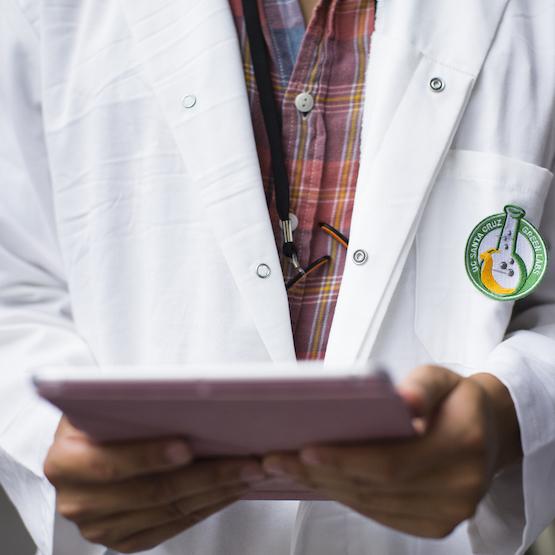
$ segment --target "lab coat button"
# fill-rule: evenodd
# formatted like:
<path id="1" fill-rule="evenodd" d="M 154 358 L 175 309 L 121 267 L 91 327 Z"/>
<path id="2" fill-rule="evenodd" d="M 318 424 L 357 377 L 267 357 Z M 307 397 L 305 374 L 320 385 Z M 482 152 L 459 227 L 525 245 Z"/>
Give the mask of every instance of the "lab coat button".
<path id="1" fill-rule="evenodd" d="M 361 249 L 357 249 L 354 253 L 353 256 L 353 260 L 355 264 L 360 265 L 365 264 L 368 259 L 368 254 L 365 250 Z"/>
<path id="2" fill-rule="evenodd" d="M 445 88 L 445 83 L 442 79 L 438 77 L 435 77 L 431 79 L 430 84 L 430 88 L 435 92 L 440 92 L 444 90 Z"/>
<path id="3" fill-rule="evenodd" d="M 304 92 L 297 95 L 295 99 L 295 105 L 298 111 L 302 113 L 308 113 L 313 109 L 314 105 L 314 99 L 312 95 L 308 93 Z"/>
<path id="4" fill-rule="evenodd" d="M 185 95 L 182 100 L 182 104 L 184 108 L 189 109 L 195 106 L 197 101 L 197 100 L 196 96 L 192 95 Z"/>
<path id="5" fill-rule="evenodd" d="M 263 263 L 258 265 L 256 272 L 259 278 L 264 279 L 268 278 L 271 274 L 271 270 L 269 266 Z"/>

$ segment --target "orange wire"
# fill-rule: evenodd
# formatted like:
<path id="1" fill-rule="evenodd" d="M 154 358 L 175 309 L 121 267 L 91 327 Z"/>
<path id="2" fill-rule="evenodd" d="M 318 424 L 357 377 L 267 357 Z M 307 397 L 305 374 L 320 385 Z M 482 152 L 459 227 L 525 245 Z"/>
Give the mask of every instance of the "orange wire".
<path id="1" fill-rule="evenodd" d="M 348 248 L 348 244 L 345 239 L 342 235 L 338 234 L 338 232 L 332 228 L 327 224 L 321 224 L 321 229 L 330 236 L 341 244 L 343 247 Z"/>

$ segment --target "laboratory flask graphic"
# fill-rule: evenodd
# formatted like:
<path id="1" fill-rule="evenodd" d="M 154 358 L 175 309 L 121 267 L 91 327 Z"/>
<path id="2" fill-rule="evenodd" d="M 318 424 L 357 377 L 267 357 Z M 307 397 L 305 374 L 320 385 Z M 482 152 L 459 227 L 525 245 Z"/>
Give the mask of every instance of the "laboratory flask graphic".
<path id="1" fill-rule="evenodd" d="M 465 254 L 465 263 L 468 276 L 476 288 L 489 297 L 498 300 L 517 300 L 531 293 L 539 284 L 544 276 L 547 266 L 547 249 L 539 232 L 525 217 L 526 213 L 523 208 L 513 205 L 506 205 L 503 213 L 490 216 L 479 223 L 472 232 L 467 242 Z"/>

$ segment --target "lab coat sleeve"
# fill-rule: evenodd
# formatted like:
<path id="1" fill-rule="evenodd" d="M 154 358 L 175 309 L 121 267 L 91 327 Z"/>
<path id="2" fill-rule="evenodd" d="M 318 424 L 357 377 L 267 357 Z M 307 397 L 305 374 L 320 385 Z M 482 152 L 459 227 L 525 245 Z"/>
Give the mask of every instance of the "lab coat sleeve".
<path id="1" fill-rule="evenodd" d="M 522 555 L 547 525 L 555 519 L 555 262 L 552 257 L 555 244 L 555 188 L 553 184 L 546 203 L 540 231 L 547 245 L 551 245 L 550 261 L 547 273 L 538 289 L 526 299 L 517 303 L 506 338 L 491 354 L 482 369 L 496 376 L 506 385 L 514 402 L 520 426 L 522 446 L 524 455 L 522 463 L 499 474 L 469 525 L 469 530 L 475 553 L 482 555 Z"/>
<path id="2" fill-rule="evenodd" d="M 73 323 L 62 258 L 56 235 L 55 218 L 42 120 L 40 89 L 41 72 L 39 61 L 40 40 L 14 0 L 0 0 L 0 335 L 0 483 L 17 508 L 41 555 L 50 555 L 52 551 L 55 494 L 42 471 L 43 462 L 59 420 L 59 413 L 35 396 L 29 382 L 28 372 L 33 368 L 49 364 L 95 364 L 87 345 L 78 334 Z"/>

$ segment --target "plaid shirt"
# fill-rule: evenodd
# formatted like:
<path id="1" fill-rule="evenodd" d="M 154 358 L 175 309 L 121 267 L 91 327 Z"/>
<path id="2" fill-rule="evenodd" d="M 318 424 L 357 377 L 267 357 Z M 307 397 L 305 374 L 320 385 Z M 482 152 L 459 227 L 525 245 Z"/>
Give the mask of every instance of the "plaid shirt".
<path id="1" fill-rule="evenodd" d="M 273 85 L 282 120 L 284 152 L 290 182 L 291 210 L 298 218 L 300 224 L 293 234 L 303 268 L 322 255 L 331 255 L 331 262 L 307 276 L 289 290 L 289 301 L 296 352 L 299 359 L 320 359 L 324 357 L 345 263 L 345 249 L 319 229 L 318 222 L 326 222 L 348 236 L 359 166 L 360 137 L 366 64 L 374 25 L 375 0 L 321 0 L 305 32 L 305 24 L 298 0 L 258 0 L 263 30 L 271 59 Z M 275 205 L 269 146 L 266 135 L 250 55 L 240 0 L 230 0 L 243 54 L 245 76 L 249 95 L 253 125 L 267 200 L 277 242 L 281 246 L 281 234 Z M 314 107 L 306 116 L 295 108 L 295 97 L 302 92 L 309 92 L 314 99 Z M 291 278 L 295 273 L 288 260 L 282 261 L 285 278 Z"/>

